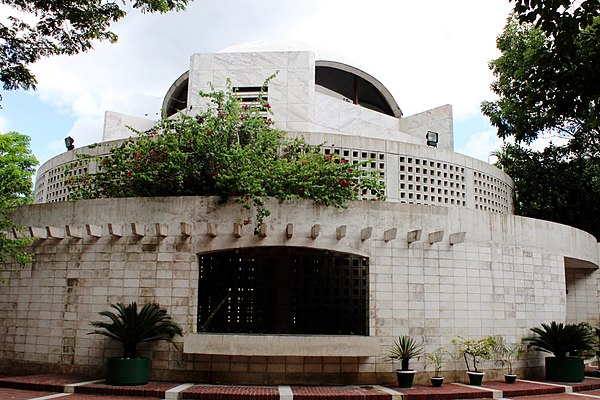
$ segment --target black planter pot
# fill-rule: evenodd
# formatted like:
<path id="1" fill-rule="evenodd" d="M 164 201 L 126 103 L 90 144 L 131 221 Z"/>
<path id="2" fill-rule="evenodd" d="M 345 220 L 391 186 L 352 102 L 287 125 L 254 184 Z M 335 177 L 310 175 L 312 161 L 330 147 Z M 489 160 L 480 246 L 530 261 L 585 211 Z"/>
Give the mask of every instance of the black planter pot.
<path id="1" fill-rule="evenodd" d="M 546 380 L 560 382 L 581 382 L 585 379 L 584 368 L 584 363 L 582 358 L 576 357 L 557 358 L 555 357 L 545 357 L 545 364 Z"/>
<path id="2" fill-rule="evenodd" d="M 441 387 L 443 383 L 444 379 L 443 377 L 431 377 L 430 379 L 433 387 Z"/>
<path id="3" fill-rule="evenodd" d="M 504 375 L 505 381 L 506 383 L 510 383 L 511 384 L 515 383 L 516 379 L 517 379 L 517 375 L 515 374 L 506 374 Z"/>
<path id="4" fill-rule="evenodd" d="M 475 386 L 481 386 L 485 373 L 483 372 L 479 372 L 469 371 L 467 372 L 469 379 L 469 384 Z"/>
<path id="5" fill-rule="evenodd" d="M 127 359 L 116 357 L 107 359 L 107 368 L 106 383 L 110 385 L 127 386 L 147 384 L 149 382 L 150 372 L 150 360 L 147 358 L 139 358 Z"/>
<path id="6" fill-rule="evenodd" d="M 408 388 L 412 387 L 413 382 L 416 371 L 414 370 L 396 370 L 396 373 L 399 387 L 402 388 Z"/>

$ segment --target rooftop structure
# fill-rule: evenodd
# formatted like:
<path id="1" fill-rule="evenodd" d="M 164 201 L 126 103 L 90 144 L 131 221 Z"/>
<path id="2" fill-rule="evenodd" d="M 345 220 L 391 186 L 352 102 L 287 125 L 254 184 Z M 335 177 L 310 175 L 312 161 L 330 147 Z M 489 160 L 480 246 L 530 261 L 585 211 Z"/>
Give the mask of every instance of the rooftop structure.
<path id="1" fill-rule="evenodd" d="M 0 340 L 0 351 L 13 369 L 54 369 L 100 376 L 105 357 L 116 352 L 100 338 L 87 336 L 90 321 L 111 302 L 154 301 L 164 305 L 186 332 L 180 350 L 157 345 L 146 349 L 154 364 L 154 378 L 208 382 L 272 384 L 281 383 L 392 383 L 394 366 L 381 357 L 397 335 L 424 337 L 428 352 L 441 346 L 453 351 L 451 338 L 503 335 L 511 342 L 519 341 L 535 325 L 553 320 L 575 322 L 597 319 L 599 247 L 594 237 L 571 227 L 513 215 L 513 183 L 505 173 L 487 163 L 453 152 L 452 108 L 447 105 L 407 117 L 382 83 L 364 71 L 338 61 L 318 59 L 309 51 L 193 54 L 189 68 L 172 84 L 163 101 L 165 114 L 176 119 L 179 112 L 192 115 L 206 106 L 198 92 L 225 88 L 229 79 L 244 102 L 253 103 L 266 78 L 276 73 L 265 89 L 277 128 L 316 144 L 325 142 L 324 153 L 336 153 L 351 163 L 368 160 L 386 184 L 387 202 L 355 201 L 345 210 L 326 208 L 307 201 L 268 202 L 273 213 L 254 236 L 251 229 L 233 221 L 237 206 L 209 197 L 170 197 L 69 201 L 64 179 L 96 169 L 95 164 L 76 160 L 76 153 L 108 154 L 110 147 L 133 134 L 126 126 L 144 131 L 155 122 L 107 111 L 103 143 L 92 148 L 76 148 L 47 161 L 38 171 L 34 205 L 21 208 L 14 219 L 39 240 L 32 246 L 36 256 L 32 268 L 11 272 L 7 285 L 0 287 L 0 307 L 9 330 Z M 534 375 L 542 360 L 534 356 L 516 367 Z M 462 377 L 462 364 L 449 361 L 444 368 L 449 379 Z M 225 310 L 217 315 L 206 333 L 202 324 L 227 295 Z M 490 364 L 490 375 L 502 373 Z M 413 366 L 422 371 L 422 361 Z"/>

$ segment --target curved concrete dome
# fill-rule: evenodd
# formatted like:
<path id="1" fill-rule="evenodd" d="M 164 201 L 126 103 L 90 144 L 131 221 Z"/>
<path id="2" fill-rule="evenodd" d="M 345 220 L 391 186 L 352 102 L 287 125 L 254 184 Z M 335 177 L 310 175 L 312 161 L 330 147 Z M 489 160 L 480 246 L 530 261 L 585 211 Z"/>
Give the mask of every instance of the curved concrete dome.
<path id="1" fill-rule="evenodd" d="M 388 89 L 378 80 L 371 75 L 358 68 L 351 66 L 351 64 L 356 64 L 344 56 L 318 46 L 299 42 L 284 40 L 286 41 L 260 41 L 238 44 L 219 51 L 219 53 L 240 52 L 244 53 L 251 52 L 280 51 L 312 51 L 315 55 L 315 76 L 316 84 L 338 93 L 354 103 L 373 110 L 398 118 L 402 117 L 402 111 Z M 185 71 L 170 87 L 164 99 L 162 108 L 168 117 L 187 107 L 187 96 L 189 71 Z"/>
<path id="2" fill-rule="evenodd" d="M 163 101 L 162 109 L 165 116 L 170 116 L 187 107 L 187 101 L 189 77 L 189 70 L 181 75 L 170 87 L 167 92 Z"/>
<path id="3" fill-rule="evenodd" d="M 359 69 L 346 64 L 334 61 L 317 60 L 316 67 L 315 83 L 326 88 L 334 91 L 346 97 L 355 103 L 382 113 L 399 118 L 402 116 L 402 112 L 389 90 L 379 81 L 369 74 Z"/>

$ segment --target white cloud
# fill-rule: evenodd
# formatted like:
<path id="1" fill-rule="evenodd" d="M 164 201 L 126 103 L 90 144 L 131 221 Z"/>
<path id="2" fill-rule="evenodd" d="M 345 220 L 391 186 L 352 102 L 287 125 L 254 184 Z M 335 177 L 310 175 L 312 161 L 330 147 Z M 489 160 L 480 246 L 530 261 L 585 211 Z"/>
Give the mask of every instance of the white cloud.
<path id="1" fill-rule="evenodd" d="M 406 116 L 445 104 L 452 104 L 456 119 L 461 120 L 479 116 L 479 102 L 492 96 L 489 89 L 492 78 L 486 63 L 496 57 L 495 39 L 502 29 L 511 4 L 505 0 L 461 0 L 453 2 L 443 0 L 407 1 L 309 0 L 298 2 L 267 0 L 245 1 L 195 0 L 185 12 L 160 15 L 142 15 L 134 11 L 112 27 L 119 36 L 118 44 L 99 43 L 88 53 L 70 57 L 54 57 L 40 61 L 33 66 L 39 82 L 38 96 L 61 112 L 88 121 L 101 120 L 106 109 L 142 117 L 159 112 L 166 89 L 189 67 L 189 58 L 192 53 L 213 52 L 240 43 L 256 41 L 291 40 L 317 45 L 338 54 L 381 81 L 393 94 Z M 47 137 L 49 128 L 40 122 L 39 137 Z M 67 132 L 52 132 L 61 142 Z M 77 125 L 71 130 L 81 132 Z"/>
<path id="2" fill-rule="evenodd" d="M 491 153 L 501 148 L 502 144 L 502 139 L 498 138 L 495 131 L 488 130 L 486 131 L 478 132 L 471 135 L 463 146 L 457 149 L 457 152 L 476 158 L 483 161 L 493 163 L 494 161 L 491 156 Z"/>
<path id="3" fill-rule="evenodd" d="M 101 118 L 92 118 L 82 117 L 75 121 L 70 131 L 65 134 L 65 136 L 53 141 L 49 143 L 48 148 L 56 152 L 57 154 L 65 151 L 64 137 L 69 136 L 73 138 L 75 147 L 80 147 L 102 141 L 103 119 Z"/>

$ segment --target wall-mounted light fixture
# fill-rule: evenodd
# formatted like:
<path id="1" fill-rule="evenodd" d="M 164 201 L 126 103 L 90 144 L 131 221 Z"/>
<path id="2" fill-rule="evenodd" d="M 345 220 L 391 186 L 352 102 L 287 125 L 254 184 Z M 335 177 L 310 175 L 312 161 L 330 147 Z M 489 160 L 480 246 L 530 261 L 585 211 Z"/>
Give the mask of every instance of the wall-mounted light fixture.
<path id="1" fill-rule="evenodd" d="M 428 146 L 437 147 L 438 140 L 438 136 L 439 136 L 437 132 L 429 131 L 427 131 L 426 136 L 427 144 Z"/>
<path id="2" fill-rule="evenodd" d="M 69 151 L 74 149 L 74 139 L 71 137 L 69 136 L 64 139 L 67 150 L 69 150 Z"/>

